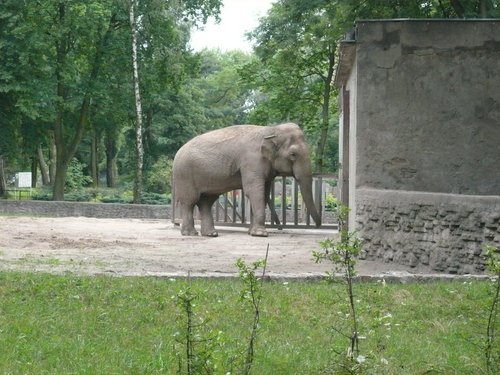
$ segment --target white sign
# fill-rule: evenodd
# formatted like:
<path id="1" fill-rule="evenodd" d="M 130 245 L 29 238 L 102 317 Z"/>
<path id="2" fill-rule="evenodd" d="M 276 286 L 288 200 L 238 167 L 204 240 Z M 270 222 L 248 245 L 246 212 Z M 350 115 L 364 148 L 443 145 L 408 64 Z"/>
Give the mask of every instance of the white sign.
<path id="1" fill-rule="evenodd" d="M 15 176 L 15 184 L 16 188 L 31 188 L 32 178 L 32 173 L 30 172 L 17 172 Z"/>

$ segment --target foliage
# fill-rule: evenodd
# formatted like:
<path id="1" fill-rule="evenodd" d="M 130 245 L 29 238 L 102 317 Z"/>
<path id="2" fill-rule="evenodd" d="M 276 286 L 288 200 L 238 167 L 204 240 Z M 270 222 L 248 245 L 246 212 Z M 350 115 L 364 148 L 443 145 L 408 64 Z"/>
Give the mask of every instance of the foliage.
<path id="1" fill-rule="evenodd" d="M 339 203 L 337 199 L 334 195 L 329 193 L 329 194 L 326 195 L 325 202 L 325 206 L 326 210 L 331 211 L 335 211 L 335 213 L 338 209 Z"/>
<path id="2" fill-rule="evenodd" d="M 253 312 L 253 320 L 251 332 L 247 348 L 247 351 L 243 367 L 242 374 L 246 375 L 250 374 L 254 360 L 255 354 L 255 348 L 261 313 L 262 288 L 266 273 L 266 268 L 269 251 L 269 245 L 268 243 L 265 259 L 253 262 L 249 267 L 241 257 L 237 260 L 236 265 L 239 271 L 239 276 L 244 285 L 241 295 L 241 299 L 244 301 L 248 301 L 252 308 Z M 256 275 L 258 269 L 262 269 L 262 274 L 260 278 Z"/>
<path id="3" fill-rule="evenodd" d="M 178 366 L 177 373 L 190 375 L 199 374 L 212 374 L 217 369 L 213 365 L 213 358 L 212 339 L 209 334 L 204 332 L 208 323 L 205 320 L 195 313 L 196 302 L 199 298 L 199 293 L 193 289 L 189 277 L 188 286 L 184 289 L 180 290 L 174 297 L 176 305 L 183 312 L 178 317 L 180 330 L 174 334 L 175 340 L 174 348 Z"/>
<path id="4" fill-rule="evenodd" d="M 346 291 L 349 307 L 349 312 L 347 316 L 350 321 L 350 333 L 347 334 L 339 330 L 337 332 L 349 339 L 349 345 L 345 356 L 346 360 L 341 362 L 341 368 L 350 372 L 359 372 L 365 361 L 365 356 L 360 354 L 359 345 L 359 340 L 358 317 L 353 286 L 354 278 L 356 275 L 355 267 L 357 258 L 362 248 L 362 242 L 355 233 L 347 230 L 347 223 L 349 208 L 341 204 L 337 208 L 337 215 L 339 223 L 339 240 L 328 239 L 321 242 L 321 251 L 312 252 L 316 262 L 329 261 L 333 267 L 333 272 L 328 275 L 329 281 L 334 281 L 339 272 L 346 286 Z"/>
<path id="5" fill-rule="evenodd" d="M 336 50 L 338 24 L 332 23 L 337 7 L 335 2 L 323 1 L 303 2 L 295 0 L 284 0 L 274 3 L 266 18 L 262 19 L 259 27 L 250 34 L 256 42 L 255 54 L 259 59 L 242 69 L 242 75 L 264 95 L 264 99 L 256 107 L 251 116 L 260 122 L 280 122 L 284 120 L 290 120 L 300 123 L 310 134 L 314 134 L 317 145 L 315 149 L 315 170 L 322 171 L 324 164 L 324 156 L 327 137 L 332 126 L 334 112 L 330 105 L 334 96 L 332 84 Z"/>
<path id="6" fill-rule="evenodd" d="M 171 193 L 172 166 L 173 160 L 165 157 L 161 156 L 153 165 L 148 171 L 145 177 L 145 182 L 144 186 L 147 192 L 160 193 Z"/>
<path id="7" fill-rule="evenodd" d="M 182 144 L 194 136 L 208 130 L 239 123 L 267 124 L 288 121 L 297 121 L 306 131 L 316 169 L 335 171 L 338 167 L 338 144 L 337 93 L 331 90 L 332 67 L 336 57 L 335 45 L 356 19 L 399 18 L 451 18 L 500 17 L 499 0 L 434 0 L 430 1 L 378 0 L 361 2 L 352 0 L 281 0 L 274 2 L 269 12 L 250 35 L 256 45 L 253 53 L 206 51 L 195 53 L 189 47 L 190 30 L 220 12 L 221 0 L 158 1 L 144 0 L 137 3 L 136 15 L 140 21 L 138 33 L 138 53 L 144 124 L 144 171 L 146 191 L 168 193 L 168 186 L 162 183 L 163 176 L 154 177 L 165 157 L 171 159 Z M 130 34 L 126 2 L 121 0 L 53 0 L 24 2 L 4 0 L 0 9 L 0 154 L 7 177 L 20 170 L 28 170 L 41 163 L 37 151 L 40 147 L 48 165 L 58 165 L 50 183 L 57 199 L 64 193 L 67 169 L 74 157 L 87 166 L 84 172 L 106 170 L 109 185 L 130 181 L 134 166 L 134 124 L 130 59 Z M 91 158 L 91 144 L 95 145 L 96 159 Z"/>
<path id="8" fill-rule="evenodd" d="M 80 202 L 113 203 L 131 204 L 133 199 L 131 189 L 119 189 L 97 188 L 84 188 L 68 192 L 65 196 L 65 200 L 69 201 Z M 171 194 L 166 194 L 145 192 L 141 199 L 141 204 L 160 205 L 166 205 L 171 203 Z M 48 201 L 52 200 L 52 191 L 48 188 L 40 188 L 34 190 L 31 199 L 36 200 Z"/>
<path id="9" fill-rule="evenodd" d="M 67 192 L 78 190 L 84 187 L 89 185 L 91 182 L 91 178 L 87 175 L 84 174 L 84 167 L 86 167 L 75 158 L 73 158 L 68 168 L 67 176 L 65 184 L 66 190 Z"/>

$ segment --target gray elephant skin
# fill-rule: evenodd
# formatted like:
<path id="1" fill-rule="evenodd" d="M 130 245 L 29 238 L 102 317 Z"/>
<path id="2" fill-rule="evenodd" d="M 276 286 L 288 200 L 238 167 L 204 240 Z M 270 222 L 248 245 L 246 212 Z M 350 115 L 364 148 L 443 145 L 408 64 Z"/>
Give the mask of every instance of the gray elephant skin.
<path id="1" fill-rule="evenodd" d="M 270 195 L 271 183 L 276 176 L 294 176 L 299 184 L 303 199 L 309 212 L 317 226 L 321 226 L 321 219 L 313 200 L 312 189 L 312 173 L 308 147 L 302 131 L 299 126 L 293 123 L 288 123 L 272 126 L 236 125 L 208 132 L 194 138 L 181 147 L 174 158 L 173 169 L 173 184 L 175 200 L 181 211 L 181 234 L 186 235 L 197 235 L 194 225 L 193 211 L 195 204 L 199 208 L 201 223 L 201 235 L 217 237 L 212 214 L 212 205 L 222 193 L 242 188 L 250 201 L 253 217 L 249 231 L 250 235 L 264 237 L 268 235 L 265 226 L 265 207 Z"/>

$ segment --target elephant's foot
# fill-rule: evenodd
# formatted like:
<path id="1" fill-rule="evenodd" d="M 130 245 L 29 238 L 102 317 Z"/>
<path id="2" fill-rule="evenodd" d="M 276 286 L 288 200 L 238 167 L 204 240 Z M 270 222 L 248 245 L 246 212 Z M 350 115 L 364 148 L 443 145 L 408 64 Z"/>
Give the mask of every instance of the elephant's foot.
<path id="1" fill-rule="evenodd" d="M 218 232 L 214 229 L 210 230 L 204 231 L 202 231 L 202 236 L 212 237 L 216 237 L 218 236 Z"/>
<path id="2" fill-rule="evenodd" d="M 264 237 L 268 237 L 268 233 L 266 229 L 262 227 L 254 227 L 250 229 L 249 233 L 251 236 Z"/>
<path id="3" fill-rule="evenodd" d="M 181 234 L 184 236 L 198 236 L 198 232 L 193 228 L 184 228 L 182 229 L 181 230 Z"/>

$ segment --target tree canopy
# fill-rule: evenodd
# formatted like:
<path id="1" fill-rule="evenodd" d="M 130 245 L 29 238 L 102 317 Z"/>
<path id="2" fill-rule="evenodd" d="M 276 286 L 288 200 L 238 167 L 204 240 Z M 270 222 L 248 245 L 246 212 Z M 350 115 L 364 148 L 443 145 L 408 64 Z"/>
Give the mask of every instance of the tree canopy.
<path id="1" fill-rule="evenodd" d="M 129 6 L 134 2 L 137 31 L 137 56 L 143 125 L 139 135 L 144 145 L 143 189 L 160 192 L 168 191 L 168 176 L 163 173 L 180 146 L 194 136 L 208 130 L 241 123 L 270 124 L 294 120 L 303 128 L 312 144 L 316 170 L 335 172 L 337 168 L 338 136 L 337 93 L 332 85 L 338 42 L 357 19 L 384 18 L 429 18 L 500 17 L 499 0 L 435 0 L 425 1 L 391 0 L 358 1 L 350 0 L 277 0 L 248 36 L 255 43 L 253 52 L 205 50 L 196 53 L 189 47 L 190 29 L 212 17 L 218 17 L 222 0 L 195 0 L 175 1 L 153 0 L 53 0 L 22 2 L 15 0 L 4 0 L 0 6 L 0 195 L 15 171 L 32 170 L 35 182 L 39 170 L 41 183 L 52 187 L 53 199 L 62 199 L 69 188 L 68 176 L 76 162 L 94 187 L 104 182 L 111 187 L 130 183 L 133 179 L 137 156 L 134 152 L 136 121 L 132 72 L 131 30 L 129 20 Z"/>

